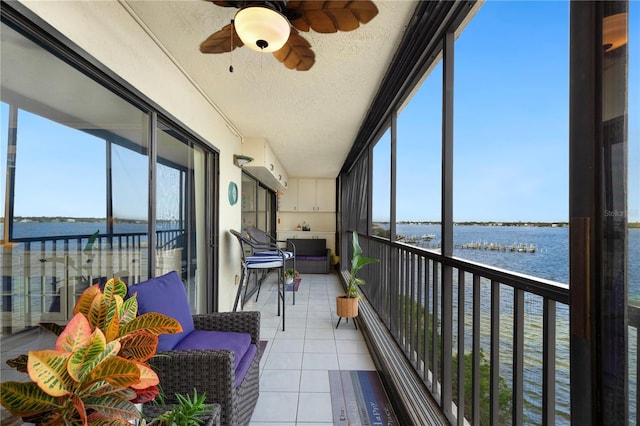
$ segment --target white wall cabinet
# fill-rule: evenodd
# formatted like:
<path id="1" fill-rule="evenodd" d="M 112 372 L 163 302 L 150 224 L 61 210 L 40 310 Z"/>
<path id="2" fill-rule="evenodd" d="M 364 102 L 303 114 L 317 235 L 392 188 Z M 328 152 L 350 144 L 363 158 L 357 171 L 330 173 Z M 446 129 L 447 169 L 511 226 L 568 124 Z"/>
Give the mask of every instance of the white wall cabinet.
<path id="1" fill-rule="evenodd" d="M 298 210 L 298 179 L 290 179 L 287 183 L 287 187 L 285 191 L 278 196 L 278 211 L 284 211 L 293 212 Z"/>
<path id="2" fill-rule="evenodd" d="M 336 212 L 335 197 L 335 181 L 332 179 L 289 179 L 287 189 L 279 198 L 279 211 L 312 212 Z"/>
<path id="3" fill-rule="evenodd" d="M 255 160 L 242 167 L 268 187 L 276 191 L 280 191 L 288 187 L 288 181 L 286 173 L 280 163 L 274 152 L 273 152 L 265 139 L 257 138 L 246 138 L 243 145 L 243 154 L 253 157 Z"/>

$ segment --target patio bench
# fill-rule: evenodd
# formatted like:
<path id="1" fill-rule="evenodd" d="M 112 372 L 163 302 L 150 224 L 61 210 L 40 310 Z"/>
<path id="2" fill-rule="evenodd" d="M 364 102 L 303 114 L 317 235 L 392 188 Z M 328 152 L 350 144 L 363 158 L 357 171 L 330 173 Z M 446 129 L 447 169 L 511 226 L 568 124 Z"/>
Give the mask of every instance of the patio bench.
<path id="1" fill-rule="evenodd" d="M 301 273 L 329 273 L 330 269 L 330 258 L 331 250 L 327 248 L 325 239 L 287 239 L 287 247 L 291 246 L 291 242 L 295 246 L 296 254 L 296 269 Z"/>

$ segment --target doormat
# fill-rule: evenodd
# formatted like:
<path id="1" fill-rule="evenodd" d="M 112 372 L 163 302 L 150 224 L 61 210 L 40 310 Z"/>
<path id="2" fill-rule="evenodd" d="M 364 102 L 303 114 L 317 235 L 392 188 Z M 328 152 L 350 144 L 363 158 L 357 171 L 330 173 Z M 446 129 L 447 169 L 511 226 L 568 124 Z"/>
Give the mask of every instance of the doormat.
<path id="1" fill-rule="evenodd" d="M 301 278 L 297 279 L 294 279 L 294 282 L 290 284 L 286 284 L 285 291 L 298 291 L 301 280 Z M 270 291 L 277 291 L 278 285 L 274 285 L 270 287 Z"/>
<path id="2" fill-rule="evenodd" d="M 399 424 L 379 377 L 377 371 L 349 370 L 329 370 L 330 393 L 332 405 L 333 425 L 367 425 L 398 426 Z"/>

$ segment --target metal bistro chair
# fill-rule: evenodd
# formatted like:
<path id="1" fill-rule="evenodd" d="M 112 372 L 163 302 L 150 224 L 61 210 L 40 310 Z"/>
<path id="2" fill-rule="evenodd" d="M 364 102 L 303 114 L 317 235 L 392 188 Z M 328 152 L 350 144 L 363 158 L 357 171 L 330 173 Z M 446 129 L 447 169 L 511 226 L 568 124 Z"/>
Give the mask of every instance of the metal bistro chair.
<path id="1" fill-rule="evenodd" d="M 279 269 L 277 290 L 278 304 L 277 313 L 279 317 L 282 308 L 283 332 L 285 329 L 285 298 L 284 269 L 286 264 L 286 260 L 293 258 L 293 253 L 282 250 L 277 244 L 268 244 L 270 245 L 259 244 L 234 230 L 229 231 L 238 239 L 241 249 L 242 265 L 242 272 L 234 304 L 233 311 L 236 311 L 245 285 L 243 303 L 246 296 L 247 285 L 249 277 L 252 271 L 263 271 L 262 275 L 258 280 L 258 293 L 255 300 L 257 300 L 262 283 L 270 271 L 274 269 Z"/>
<path id="2" fill-rule="evenodd" d="M 293 270 L 296 271 L 296 249 L 295 244 L 289 240 L 279 240 L 275 239 L 264 231 L 254 227 L 248 227 L 247 232 L 249 239 L 255 243 L 255 247 L 261 247 L 268 251 L 274 244 L 279 245 L 278 243 L 282 243 L 286 244 L 286 249 L 287 257 L 285 261 L 284 269 L 287 270 L 286 262 L 292 261 L 293 265 Z M 291 304 L 295 305 L 295 283 L 292 287 L 293 299 Z"/>

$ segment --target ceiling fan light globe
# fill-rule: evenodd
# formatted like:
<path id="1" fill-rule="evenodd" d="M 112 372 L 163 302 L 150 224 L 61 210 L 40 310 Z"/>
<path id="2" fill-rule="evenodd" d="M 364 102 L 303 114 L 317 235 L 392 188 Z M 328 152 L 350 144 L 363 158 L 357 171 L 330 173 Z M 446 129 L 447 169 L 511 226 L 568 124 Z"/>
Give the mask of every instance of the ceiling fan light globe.
<path id="1" fill-rule="evenodd" d="M 255 51 L 267 53 L 276 51 L 283 47 L 290 35 L 290 24 L 286 17 L 274 10 L 263 6 L 251 6 L 240 10 L 235 15 L 234 20 L 235 30 L 238 35 L 244 44 Z"/>

